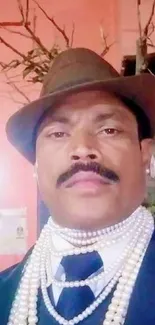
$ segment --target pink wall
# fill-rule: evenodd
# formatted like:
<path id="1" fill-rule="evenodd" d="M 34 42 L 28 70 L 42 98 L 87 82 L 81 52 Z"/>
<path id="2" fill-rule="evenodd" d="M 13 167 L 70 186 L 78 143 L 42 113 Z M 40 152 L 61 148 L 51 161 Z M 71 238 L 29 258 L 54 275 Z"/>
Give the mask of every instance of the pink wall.
<path id="1" fill-rule="evenodd" d="M 100 54 L 102 50 L 102 46 L 99 28 L 101 23 L 104 28 L 105 34 L 108 34 L 108 44 L 115 42 L 106 57 L 119 71 L 121 62 L 122 54 L 131 53 L 134 49 L 134 39 L 137 32 L 135 10 L 135 6 L 136 0 L 127 1 L 125 0 L 68 0 L 64 1 L 60 0 L 40 0 L 39 4 L 47 11 L 49 15 L 53 16 L 61 26 L 65 25 L 67 34 L 71 33 L 73 21 L 75 26 L 74 46 L 88 47 L 95 50 Z M 30 247 L 34 242 L 36 238 L 36 187 L 33 176 L 33 169 L 31 165 L 16 152 L 6 140 L 5 131 L 5 124 L 8 118 L 19 106 L 11 100 L 6 98 L 6 93 L 4 96 L 4 91 L 9 90 L 4 83 L 4 79 L 1 75 L 0 80 L 1 113 L 0 115 L 0 145 L 1 149 L 0 170 L 0 175 L 2 169 L 4 177 L 0 180 L 1 193 L 0 196 L 0 208 L 14 208 L 26 206 L 28 210 L 27 221 L 28 219 L 28 246 Z M 44 16 L 39 13 L 38 25 L 37 32 L 47 45 L 52 44 L 55 39 L 63 46 L 62 40 L 60 36 L 45 19 Z M 1 9 L 0 14 L 0 21 L 13 20 L 11 21 L 19 20 L 16 0 L 0 0 Z M 9 41 L 15 46 L 22 51 L 26 50 L 30 44 L 27 40 L 23 41 L 14 35 L 9 35 L 2 32 L 0 35 L 7 36 Z M 20 260 L 22 256 L 0 256 L 0 270 Z M 0 60 L 9 60 L 16 57 L 0 43 Z M 147 9 L 151 1 L 144 0 Z M 31 93 L 32 98 L 37 96 L 36 91 Z"/>

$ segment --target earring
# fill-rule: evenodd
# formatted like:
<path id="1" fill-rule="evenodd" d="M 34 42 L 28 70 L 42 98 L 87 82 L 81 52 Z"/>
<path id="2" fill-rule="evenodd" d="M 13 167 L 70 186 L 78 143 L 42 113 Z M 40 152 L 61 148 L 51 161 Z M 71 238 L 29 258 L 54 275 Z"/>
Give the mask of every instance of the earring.
<path id="1" fill-rule="evenodd" d="M 154 155 L 152 155 L 150 165 L 150 174 L 151 178 L 153 178 L 154 180 L 155 176 L 155 159 Z"/>
<path id="2" fill-rule="evenodd" d="M 38 166 L 38 162 L 36 161 L 34 168 L 34 170 L 33 177 L 37 179 L 38 177 L 37 172 Z"/>
<path id="3" fill-rule="evenodd" d="M 33 177 L 37 179 L 37 175 L 36 171 L 34 171 L 33 176 Z"/>
<path id="4" fill-rule="evenodd" d="M 149 175 L 150 175 L 150 169 L 148 167 L 146 170 L 146 174 Z"/>

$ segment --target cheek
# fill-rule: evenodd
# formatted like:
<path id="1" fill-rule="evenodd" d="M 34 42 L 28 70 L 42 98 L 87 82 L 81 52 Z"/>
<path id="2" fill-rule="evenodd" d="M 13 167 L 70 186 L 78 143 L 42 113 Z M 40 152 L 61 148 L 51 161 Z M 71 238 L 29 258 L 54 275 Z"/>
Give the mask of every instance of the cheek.
<path id="1" fill-rule="evenodd" d="M 124 151 L 119 155 L 119 159 L 118 161 L 119 165 L 121 182 L 122 186 L 122 190 L 126 196 L 133 198 L 133 200 L 144 195 L 142 194 L 145 192 L 146 182 L 145 172 L 142 160 L 142 156 L 141 153 L 140 148 L 128 147 L 126 151 Z"/>
<path id="2" fill-rule="evenodd" d="M 141 178 L 144 178 L 145 172 L 144 174 L 144 169 L 142 161 L 142 155 L 139 144 L 138 142 L 134 144 L 129 141 L 124 141 L 117 143 L 113 142 L 104 144 L 104 146 L 102 146 L 102 149 L 103 163 L 106 163 L 107 167 L 108 167 L 114 170 L 120 177 L 120 179 L 126 181 L 126 184 L 131 182 L 131 181 L 136 183 L 137 182 L 141 180 Z"/>
<path id="3" fill-rule="evenodd" d="M 47 195 L 51 195 L 55 191 L 58 178 L 61 174 L 63 170 L 66 171 L 67 167 L 65 169 L 65 163 L 66 159 L 65 158 L 64 151 L 61 147 L 61 150 L 57 150 L 50 145 L 51 144 L 39 143 L 38 141 L 38 145 L 36 148 L 36 154 L 38 166 L 38 183 L 40 191 L 41 192 L 46 194 Z"/>

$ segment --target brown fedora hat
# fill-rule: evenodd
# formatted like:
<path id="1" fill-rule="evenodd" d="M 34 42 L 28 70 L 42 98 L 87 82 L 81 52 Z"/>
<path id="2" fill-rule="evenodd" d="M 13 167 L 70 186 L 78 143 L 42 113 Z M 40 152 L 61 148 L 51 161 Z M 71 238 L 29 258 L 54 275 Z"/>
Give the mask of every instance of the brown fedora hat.
<path id="1" fill-rule="evenodd" d="M 106 61 L 94 52 L 85 48 L 76 48 L 64 51 L 56 58 L 45 78 L 39 99 L 36 100 L 25 106 L 14 114 L 8 121 L 6 126 L 6 130 L 9 141 L 16 147 L 18 151 L 28 159 L 31 163 L 35 163 L 35 154 L 34 135 L 36 127 L 44 113 L 53 106 L 56 101 L 66 95 L 74 92 L 92 89 L 102 89 L 111 92 L 120 97 L 122 96 L 131 100 L 139 106 L 143 110 L 150 120 L 151 128 L 154 135 L 155 127 L 155 77 L 150 74 L 145 74 L 127 77 L 120 76 L 114 68 Z"/>

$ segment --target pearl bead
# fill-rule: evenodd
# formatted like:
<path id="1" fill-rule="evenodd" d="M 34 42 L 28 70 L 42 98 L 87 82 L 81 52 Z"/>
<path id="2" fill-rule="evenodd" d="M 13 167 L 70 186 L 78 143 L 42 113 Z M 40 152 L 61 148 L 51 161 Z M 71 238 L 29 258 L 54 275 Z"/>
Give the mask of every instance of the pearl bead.
<path id="1" fill-rule="evenodd" d="M 122 293 L 116 290 L 114 293 L 114 297 L 119 298 L 121 298 L 122 294 Z"/>
<path id="2" fill-rule="evenodd" d="M 103 324 L 106 325 L 111 325 L 111 321 L 110 321 L 106 319 L 105 319 Z"/>
<path id="3" fill-rule="evenodd" d="M 37 297 L 32 295 L 32 296 L 29 297 L 30 304 L 31 303 L 36 303 L 37 301 Z"/>
<path id="4" fill-rule="evenodd" d="M 121 307 L 120 305 L 117 309 L 117 315 L 124 316 L 125 311 L 123 307 L 125 306 Z"/>
<path id="5" fill-rule="evenodd" d="M 18 310 L 19 314 L 21 313 L 22 314 L 25 316 L 26 316 L 28 311 L 28 307 L 26 306 L 20 306 Z"/>
<path id="6" fill-rule="evenodd" d="M 29 324 L 36 323 L 38 322 L 38 320 L 37 316 L 29 316 L 28 319 Z"/>
<path id="7" fill-rule="evenodd" d="M 18 314 L 18 318 L 19 322 L 22 321 L 24 321 L 27 317 L 26 316 L 23 312 Z"/>
<path id="8" fill-rule="evenodd" d="M 108 311 L 105 316 L 105 319 L 109 320 L 113 320 L 114 316 L 115 313 L 109 310 Z"/>
<path id="9" fill-rule="evenodd" d="M 119 321 L 115 320 L 114 320 L 113 324 L 117 325 L 121 325 L 122 323 L 118 320 Z"/>
<path id="10" fill-rule="evenodd" d="M 121 323 L 122 317 L 119 315 L 115 315 L 114 320 L 115 322 L 120 323 Z"/>

